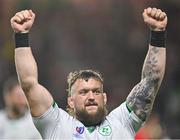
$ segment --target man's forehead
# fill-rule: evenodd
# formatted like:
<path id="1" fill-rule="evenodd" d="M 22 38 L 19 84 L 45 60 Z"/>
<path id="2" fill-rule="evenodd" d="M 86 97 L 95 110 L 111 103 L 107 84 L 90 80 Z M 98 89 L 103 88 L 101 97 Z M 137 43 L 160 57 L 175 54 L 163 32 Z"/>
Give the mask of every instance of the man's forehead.
<path id="1" fill-rule="evenodd" d="M 101 88 L 102 87 L 102 83 L 99 81 L 93 78 L 88 78 L 90 79 L 85 80 L 87 79 L 77 79 L 75 83 L 73 84 L 72 89 L 77 88 L 77 89 L 86 88 L 95 88 L 93 87 L 97 88 Z"/>
<path id="2" fill-rule="evenodd" d="M 93 83 L 100 84 L 102 83 L 98 80 L 94 78 L 83 79 L 81 77 L 79 80 L 78 78 L 74 84 L 77 83 L 78 84 L 83 83 L 87 84 L 85 83 Z"/>

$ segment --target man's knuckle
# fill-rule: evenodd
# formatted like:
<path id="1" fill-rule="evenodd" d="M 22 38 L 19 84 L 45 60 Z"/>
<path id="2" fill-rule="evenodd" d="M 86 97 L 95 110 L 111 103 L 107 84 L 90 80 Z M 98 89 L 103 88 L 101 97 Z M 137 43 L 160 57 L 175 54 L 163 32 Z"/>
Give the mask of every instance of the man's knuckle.
<path id="1" fill-rule="evenodd" d="M 148 19 L 146 18 L 144 18 L 144 22 L 147 23 L 148 21 Z"/>

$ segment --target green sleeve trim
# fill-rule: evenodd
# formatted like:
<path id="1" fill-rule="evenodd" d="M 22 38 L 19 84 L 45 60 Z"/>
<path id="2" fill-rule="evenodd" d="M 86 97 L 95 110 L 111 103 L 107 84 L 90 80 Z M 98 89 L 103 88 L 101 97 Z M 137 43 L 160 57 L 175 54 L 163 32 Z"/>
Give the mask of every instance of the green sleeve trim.
<path id="1" fill-rule="evenodd" d="M 132 111 L 133 111 L 129 105 L 128 105 L 126 101 L 126 106 L 130 114 Z"/>
<path id="2" fill-rule="evenodd" d="M 55 108 L 56 104 L 56 103 L 53 99 L 52 107 Z"/>
<path id="3" fill-rule="evenodd" d="M 144 121 L 143 121 L 134 113 L 133 109 L 129 106 L 127 102 L 125 103 L 128 111 L 129 111 L 131 118 L 133 118 L 134 122 L 133 124 L 132 124 L 135 131 L 136 132 L 144 125 Z"/>

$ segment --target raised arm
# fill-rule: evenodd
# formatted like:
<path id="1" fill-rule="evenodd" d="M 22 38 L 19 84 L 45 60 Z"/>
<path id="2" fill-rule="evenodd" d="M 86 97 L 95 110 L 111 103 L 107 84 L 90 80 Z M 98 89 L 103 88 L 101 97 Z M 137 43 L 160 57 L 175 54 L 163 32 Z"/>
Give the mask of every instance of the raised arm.
<path id="1" fill-rule="evenodd" d="M 16 69 L 21 86 L 24 91 L 26 97 L 28 101 L 30 107 L 31 113 L 34 116 L 39 116 L 42 114 L 49 108 L 53 101 L 53 99 L 50 94 L 43 86 L 38 83 L 38 78 L 37 65 L 34 58 L 32 54 L 31 48 L 29 47 L 28 40 L 28 33 L 34 23 L 35 15 L 31 10 L 25 10 L 15 14 L 15 16 L 11 18 L 11 25 L 15 33 L 15 40 L 16 44 L 15 55 L 15 61 Z"/>
<path id="2" fill-rule="evenodd" d="M 149 45 L 149 49 L 143 66 L 142 73 L 141 81 L 134 87 L 127 98 L 126 103 L 127 103 L 127 107 L 131 110 L 143 121 L 147 119 L 151 112 L 156 95 L 158 90 L 160 86 L 164 75 L 165 69 L 166 58 L 165 39 L 165 31 L 167 23 L 167 18 L 166 14 L 159 9 L 153 8 L 148 8 L 144 10 L 143 15 L 144 21 L 149 27 L 151 31 L 151 40 Z"/>

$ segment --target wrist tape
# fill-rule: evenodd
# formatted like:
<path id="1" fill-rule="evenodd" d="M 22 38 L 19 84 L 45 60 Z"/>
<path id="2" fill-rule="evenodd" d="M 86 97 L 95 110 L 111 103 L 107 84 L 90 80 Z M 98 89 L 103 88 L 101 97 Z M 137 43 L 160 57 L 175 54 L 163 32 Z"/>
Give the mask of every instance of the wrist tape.
<path id="1" fill-rule="evenodd" d="M 29 47 L 29 38 L 28 40 L 29 33 L 15 33 L 15 46 L 16 48 L 23 47 Z"/>
<path id="2" fill-rule="evenodd" d="M 150 45 L 157 47 L 165 47 L 166 45 L 166 31 L 151 31 L 150 34 L 150 43 L 149 41 Z"/>

